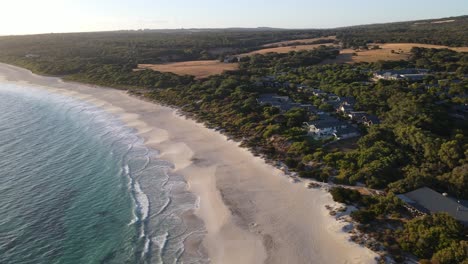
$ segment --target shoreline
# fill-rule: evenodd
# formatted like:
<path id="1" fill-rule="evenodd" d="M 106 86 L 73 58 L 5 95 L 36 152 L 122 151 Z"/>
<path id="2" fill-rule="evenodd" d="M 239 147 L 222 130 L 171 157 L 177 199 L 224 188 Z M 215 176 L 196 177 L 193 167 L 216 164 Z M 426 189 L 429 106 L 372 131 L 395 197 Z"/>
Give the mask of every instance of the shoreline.
<path id="1" fill-rule="evenodd" d="M 183 116 L 175 109 L 142 99 L 117 89 L 67 82 L 55 77 L 44 77 L 33 74 L 28 70 L 0 63 L 0 72 L 6 72 L 7 80 L 19 82 L 25 81 L 36 85 L 50 87 L 51 92 L 58 92 L 90 102 L 118 116 L 129 127 L 135 128 L 148 146 L 161 152 L 159 158 L 172 162 L 176 168 L 171 172 L 184 176 L 189 186 L 189 190 L 200 198 L 200 207 L 194 212 L 205 224 L 207 233 L 202 241 L 212 263 L 309 263 L 313 260 L 317 263 L 375 263 L 374 259 L 377 255 L 368 249 L 349 241 L 349 235 L 343 230 L 344 224 L 336 221 L 328 212 L 324 205 L 334 204 L 330 194 L 323 190 L 307 189 L 301 184 L 290 183 L 286 175 L 246 149 L 239 147 L 239 143 L 227 140 L 227 137 L 189 118 Z"/>

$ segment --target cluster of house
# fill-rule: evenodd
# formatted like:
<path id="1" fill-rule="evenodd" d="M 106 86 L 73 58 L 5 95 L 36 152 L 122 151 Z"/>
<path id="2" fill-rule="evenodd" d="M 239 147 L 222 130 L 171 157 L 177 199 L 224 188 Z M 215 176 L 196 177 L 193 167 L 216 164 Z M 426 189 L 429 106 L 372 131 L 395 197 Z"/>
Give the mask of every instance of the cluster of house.
<path id="1" fill-rule="evenodd" d="M 337 140 L 346 139 L 356 137 L 360 135 L 359 131 L 356 127 L 349 123 L 338 119 L 333 117 L 327 114 L 318 115 L 318 119 L 303 123 L 309 130 L 308 134 L 316 139 L 334 138 Z"/>
<path id="2" fill-rule="evenodd" d="M 306 109 L 309 113 L 316 114 L 320 114 L 324 112 L 322 112 L 314 106 L 310 104 L 304 104 L 296 103 L 287 96 L 280 96 L 276 94 L 262 94 L 257 100 L 257 102 L 261 105 L 269 105 L 277 108 L 283 113 L 288 111 L 294 108 L 301 108 Z"/>
<path id="3" fill-rule="evenodd" d="M 405 69 L 401 70 L 386 70 L 374 72 L 374 80 L 399 80 L 416 81 L 420 81 L 424 79 L 425 77 L 429 75 L 429 70 L 425 69 Z"/>
<path id="4" fill-rule="evenodd" d="M 316 115 L 318 119 L 304 123 L 308 130 L 308 134 L 316 139 L 321 139 L 334 138 L 337 140 L 346 139 L 360 136 L 360 133 L 356 125 L 346 121 L 338 119 L 310 104 L 302 104 L 293 102 L 288 96 L 280 96 L 276 94 L 262 94 L 257 100 L 258 103 L 262 105 L 270 105 L 279 108 L 281 112 L 285 112 L 293 108 L 301 108 L 305 109 L 310 113 Z M 354 111 L 354 106 L 355 102 L 354 98 L 348 97 L 342 97 L 329 93 L 323 91 L 319 89 L 311 89 L 310 91 L 316 96 L 321 97 L 323 101 L 331 105 L 336 112 L 359 124 L 363 124 L 368 126 L 379 123 L 377 117 L 368 114 L 364 112 Z M 298 89 L 309 89 L 306 87 L 302 86 Z"/>
<path id="5" fill-rule="evenodd" d="M 352 97 L 341 97 L 334 94 L 325 92 L 319 89 L 309 89 L 312 94 L 317 97 L 322 98 L 322 101 L 332 106 L 333 109 L 339 114 L 347 118 L 355 123 L 361 124 L 369 126 L 379 123 L 379 119 L 375 116 L 362 111 L 354 111 L 355 99 Z M 355 137 L 360 135 L 359 131 L 357 130 L 355 126 L 351 125 L 347 122 L 334 118 L 328 115 L 319 115 L 319 119 L 308 123 L 310 134 L 317 138 L 325 138 L 333 136 L 338 139 L 343 139 Z M 310 88 L 305 87 L 299 87 L 304 91 Z"/>

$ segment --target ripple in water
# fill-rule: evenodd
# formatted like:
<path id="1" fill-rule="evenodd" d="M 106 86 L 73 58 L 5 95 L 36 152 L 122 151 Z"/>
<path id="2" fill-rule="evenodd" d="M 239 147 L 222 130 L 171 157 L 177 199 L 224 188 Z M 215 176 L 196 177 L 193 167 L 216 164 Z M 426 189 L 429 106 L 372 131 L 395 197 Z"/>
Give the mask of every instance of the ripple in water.
<path id="1" fill-rule="evenodd" d="M 133 130 L 126 127 L 115 117 L 90 104 L 68 97 L 51 93 L 32 87 L 10 83 L 0 83 L 0 216 L 0 263 L 182 263 L 207 263 L 204 253 L 184 255 L 184 241 L 203 236 L 202 223 L 186 222 L 182 215 L 196 206 L 197 198 L 186 191 L 186 185 L 182 177 L 168 174 L 173 164 L 157 159 L 158 153 L 147 148 Z"/>

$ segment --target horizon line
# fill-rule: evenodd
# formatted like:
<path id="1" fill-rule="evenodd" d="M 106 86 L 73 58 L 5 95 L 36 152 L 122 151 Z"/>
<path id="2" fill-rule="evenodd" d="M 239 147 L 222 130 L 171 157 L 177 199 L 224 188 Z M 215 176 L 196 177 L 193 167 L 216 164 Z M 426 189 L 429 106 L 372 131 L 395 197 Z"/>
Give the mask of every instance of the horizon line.
<path id="1" fill-rule="evenodd" d="M 204 30 L 233 30 L 237 29 L 242 30 L 259 30 L 263 29 L 268 30 L 286 31 L 301 30 L 305 31 L 308 30 L 330 30 L 347 28 L 354 27 L 374 25 L 404 23 L 424 21 L 431 20 L 436 20 L 467 17 L 468 15 L 456 15 L 447 17 L 426 18 L 410 20 L 403 20 L 384 22 L 380 22 L 361 24 L 355 24 L 344 26 L 331 27 L 303 28 L 282 28 L 265 26 L 249 27 L 238 27 L 234 26 L 228 27 L 222 27 L 218 28 L 214 27 L 192 27 L 184 28 L 186 27 L 174 28 L 150 28 L 128 29 L 117 29 L 89 31 L 81 31 L 47 32 L 38 33 L 22 34 L 6 34 L 4 35 L 0 34 L 0 37 L 30 36 L 40 35 L 63 34 L 73 34 L 96 33 L 108 33 L 113 32 L 136 31 L 163 31 Z"/>

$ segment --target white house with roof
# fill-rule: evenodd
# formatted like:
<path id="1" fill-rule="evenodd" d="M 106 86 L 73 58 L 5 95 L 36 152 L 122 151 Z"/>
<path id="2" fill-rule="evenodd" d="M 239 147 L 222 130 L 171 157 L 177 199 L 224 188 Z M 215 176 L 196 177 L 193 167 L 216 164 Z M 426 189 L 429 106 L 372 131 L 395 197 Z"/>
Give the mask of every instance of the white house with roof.
<path id="1" fill-rule="evenodd" d="M 338 129 L 343 129 L 348 127 L 348 124 L 335 118 L 327 116 L 325 116 L 320 119 L 308 122 L 303 123 L 308 129 L 308 135 L 312 136 L 317 139 L 322 139 L 326 138 L 335 137 L 335 135 Z"/>

